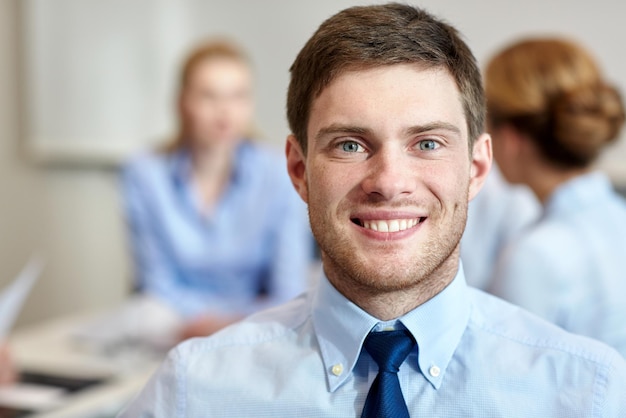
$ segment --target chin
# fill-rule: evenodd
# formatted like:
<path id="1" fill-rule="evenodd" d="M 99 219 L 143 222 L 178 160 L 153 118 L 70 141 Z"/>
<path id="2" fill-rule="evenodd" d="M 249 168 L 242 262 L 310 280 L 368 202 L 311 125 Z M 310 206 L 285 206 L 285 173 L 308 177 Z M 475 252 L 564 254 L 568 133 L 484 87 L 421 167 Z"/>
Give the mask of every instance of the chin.
<path id="1" fill-rule="evenodd" d="M 410 288 L 420 283 L 423 279 L 430 272 L 428 266 L 418 265 L 410 259 L 400 262 L 393 255 L 368 257 L 367 259 L 351 256 L 346 256 L 348 252 L 325 254 L 323 258 L 325 268 L 337 273 L 342 277 L 350 281 L 357 286 L 379 292 L 397 291 Z"/>
<path id="2" fill-rule="evenodd" d="M 379 290 L 387 290 L 385 291 L 400 290 L 410 288 L 422 282 L 424 278 L 428 276 L 432 273 L 432 269 L 428 266 L 422 265 L 418 265 L 415 263 L 396 263 L 391 265 L 381 266 L 372 266 L 367 273 L 368 278 L 363 275 L 363 278 L 369 282 L 370 286 Z"/>

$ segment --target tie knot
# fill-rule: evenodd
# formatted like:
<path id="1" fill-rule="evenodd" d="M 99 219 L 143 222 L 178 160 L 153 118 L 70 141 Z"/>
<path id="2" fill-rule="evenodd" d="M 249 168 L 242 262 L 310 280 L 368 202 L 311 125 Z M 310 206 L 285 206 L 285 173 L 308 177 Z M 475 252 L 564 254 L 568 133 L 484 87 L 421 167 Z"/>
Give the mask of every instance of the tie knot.
<path id="1" fill-rule="evenodd" d="M 397 373 L 400 366 L 404 361 L 415 345 L 415 341 L 411 335 L 407 330 L 396 330 L 394 331 L 370 332 L 366 338 L 364 346 L 373 359 L 375 360 L 379 367 L 379 372 L 386 372 Z"/>

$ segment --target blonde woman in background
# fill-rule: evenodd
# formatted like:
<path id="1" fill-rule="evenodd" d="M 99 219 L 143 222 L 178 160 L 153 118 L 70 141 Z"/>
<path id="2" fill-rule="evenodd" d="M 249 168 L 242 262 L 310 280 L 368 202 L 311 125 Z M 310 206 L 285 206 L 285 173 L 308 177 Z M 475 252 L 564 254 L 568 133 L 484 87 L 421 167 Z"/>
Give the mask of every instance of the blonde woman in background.
<path id="1" fill-rule="evenodd" d="M 163 151 L 146 153 L 133 159 L 123 170 L 123 188 L 137 283 L 141 290 L 164 301 L 188 320 L 181 338 L 210 334 L 250 313 L 288 300 L 305 290 L 313 251 L 313 242 L 304 206 L 290 184 L 281 150 L 275 151 L 252 141 L 249 134 L 254 109 L 252 71 L 247 56 L 233 43 L 216 40 L 200 46 L 190 54 L 182 68 L 178 99 L 179 133 L 174 142 Z"/>
<path id="2" fill-rule="evenodd" d="M 527 184 L 542 204 L 543 209 L 540 219 L 505 250 L 497 266 L 491 292 L 544 317 L 569 331 L 596 338 L 612 345 L 626 355 L 626 242 L 626 201 L 617 194 L 606 176 L 593 168 L 593 163 L 605 147 L 615 141 L 624 121 L 624 107 L 618 91 L 604 80 L 598 67 L 590 55 L 576 43 L 560 39 L 528 39 L 508 47 L 494 57 L 486 68 L 486 91 L 490 130 L 493 137 L 494 156 L 505 178 L 510 182 Z"/>

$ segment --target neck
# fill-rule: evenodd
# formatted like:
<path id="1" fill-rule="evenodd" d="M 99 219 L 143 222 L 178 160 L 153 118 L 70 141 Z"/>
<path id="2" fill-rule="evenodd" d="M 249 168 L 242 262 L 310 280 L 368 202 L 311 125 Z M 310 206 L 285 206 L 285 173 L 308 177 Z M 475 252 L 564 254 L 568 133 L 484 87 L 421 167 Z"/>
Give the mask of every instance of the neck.
<path id="1" fill-rule="evenodd" d="M 227 178 L 231 173 L 234 157 L 235 149 L 231 146 L 213 146 L 211 147 L 200 147 L 192 149 L 192 160 L 194 175 L 200 178 L 206 178 L 220 179 Z"/>
<path id="2" fill-rule="evenodd" d="M 428 275 L 415 281 L 411 284 L 398 289 L 383 290 L 379 287 L 364 285 L 362 280 L 355 280 L 346 272 L 336 268 L 330 259 L 322 254 L 324 265 L 324 271 L 331 284 L 348 299 L 365 311 L 379 320 L 386 321 L 398 318 L 413 310 L 434 297 L 446 288 L 452 281 L 458 272 L 459 262 L 459 246 L 457 246 L 453 253 L 439 266 Z"/>
<path id="3" fill-rule="evenodd" d="M 555 168 L 547 164 L 542 164 L 529 169 L 527 183 L 542 204 L 545 204 L 546 202 L 558 187 L 570 180 L 574 178 L 589 172 L 589 168 L 577 169 L 563 169 Z"/>
<path id="4" fill-rule="evenodd" d="M 192 150 L 192 164 L 193 178 L 197 186 L 204 209 L 207 214 L 211 213 L 216 203 L 227 186 L 230 181 L 231 175 L 233 169 L 235 148 L 231 147 L 216 147 L 197 149 Z"/>

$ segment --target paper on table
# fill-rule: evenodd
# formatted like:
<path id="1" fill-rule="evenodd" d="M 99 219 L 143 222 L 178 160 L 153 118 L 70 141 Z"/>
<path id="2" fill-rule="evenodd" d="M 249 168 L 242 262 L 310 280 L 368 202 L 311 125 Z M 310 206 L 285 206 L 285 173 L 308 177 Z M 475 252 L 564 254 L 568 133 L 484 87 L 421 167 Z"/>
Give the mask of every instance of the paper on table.
<path id="1" fill-rule="evenodd" d="M 43 262 L 40 257 L 34 256 L 23 269 L 13 282 L 6 287 L 0 294 L 0 340 L 5 338 L 11 329 L 24 303 L 27 296 L 40 275 L 43 268 Z"/>
<path id="2" fill-rule="evenodd" d="M 178 337 L 183 321 L 179 314 L 157 298 L 145 294 L 133 296 L 122 304 L 101 314 L 85 324 L 81 324 L 72 334 L 78 343 L 85 348 L 90 348 L 105 355 L 112 361 L 116 359 L 125 363 L 125 359 L 130 359 L 135 363 L 141 359 L 152 361 L 155 357 L 161 359 L 178 341 Z"/>
<path id="3" fill-rule="evenodd" d="M 20 408 L 37 411 L 45 411 L 61 405 L 64 401 L 64 397 L 67 393 L 63 389 L 40 385 L 21 383 L 16 384 L 0 388 L 0 405 L 5 407 Z"/>

